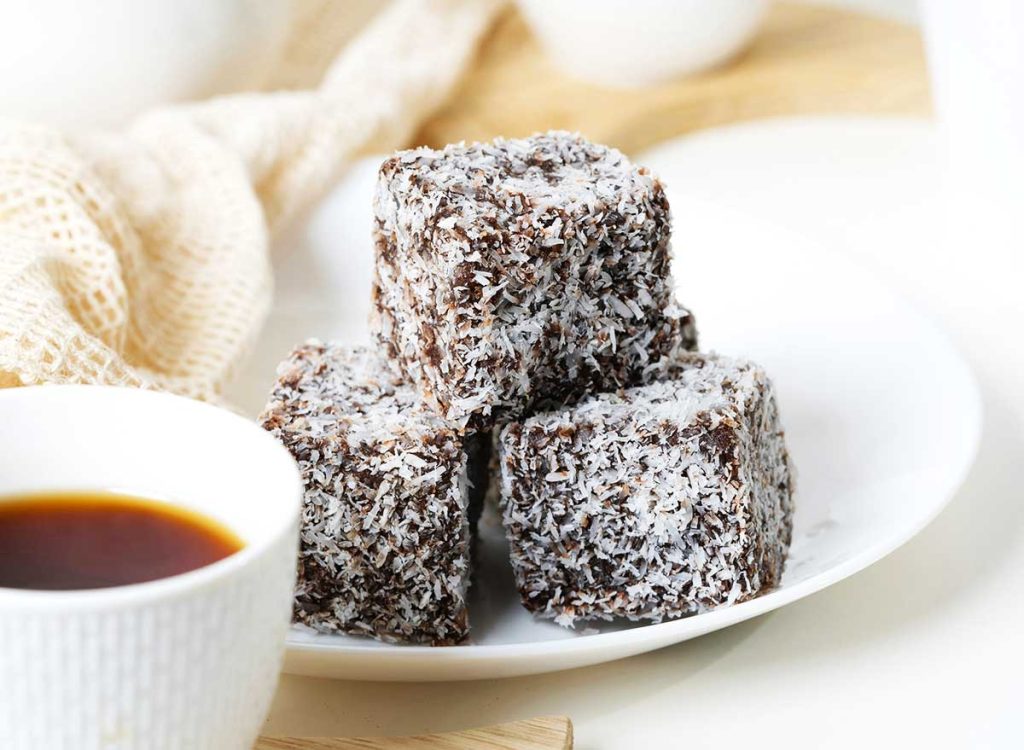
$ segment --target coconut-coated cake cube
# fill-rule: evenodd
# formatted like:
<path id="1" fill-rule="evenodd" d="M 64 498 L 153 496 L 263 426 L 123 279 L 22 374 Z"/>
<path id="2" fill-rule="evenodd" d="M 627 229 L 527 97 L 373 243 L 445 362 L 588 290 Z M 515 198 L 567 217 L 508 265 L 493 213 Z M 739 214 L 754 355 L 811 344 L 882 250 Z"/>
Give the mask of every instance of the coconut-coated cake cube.
<path id="1" fill-rule="evenodd" d="M 294 619 L 319 631 L 359 634 L 392 641 L 446 645 L 461 642 L 468 634 L 466 599 L 469 576 L 468 484 L 464 438 L 445 421 L 421 407 L 413 389 L 397 380 L 387 362 L 369 348 L 351 348 L 312 340 L 296 349 L 282 364 L 261 421 L 291 452 L 300 468 L 305 487 Z"/>
<path id="2" fill-rule="evenodd" d="M 696 347 L 692 316 L 675 304 L 670 271 L 670 209 L 661 183 L 642 167 L 634 166 L 621 152 L 564 132 L 551 132 L 526 138 L 400 152 L 382 164 L 375 194 L 375 268 L 373 325 L 377 338 L 403 375 L 416 386 L 425 402 L 452 422 L 475 429 L 523 414 L 543 402 L 566 403 L 588 393 L 648 382 L 658 377 L 665 362 L 681 350 Z"/>
<path id="3" fill-rule="evenodd" d="M 791 539 L 793 477 L 772 385 L 762 368 L 750 362 L 711 355 L 682 354 L 668 380 L 619 392 L 590 397 L 570 409 L 537 415 L 504 428 L 499 439 L 502 513 L 517 584 L 525 608 L 570 627 L 577 620 L 624 618 L 656 621 L 696 613 L 751 598 L 779 584 Z"/>

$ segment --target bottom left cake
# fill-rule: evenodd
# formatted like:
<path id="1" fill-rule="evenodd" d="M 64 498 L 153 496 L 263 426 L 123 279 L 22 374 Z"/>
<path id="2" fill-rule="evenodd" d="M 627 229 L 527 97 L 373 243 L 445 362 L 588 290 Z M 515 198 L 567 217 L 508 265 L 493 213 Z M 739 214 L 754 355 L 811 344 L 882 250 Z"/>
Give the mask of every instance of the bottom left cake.
<path id="1" fill-rule="evenodd" d="M 302 472 L 305 490 L 294 619 L 318 630 L 368 635 L 388 641 L 449 645 L 463 641 L 469 633 L 466 598 L 470 578 L 468 509 L 471 484 L 467 471 L 465 439 L 440 418 L 422 409 L 411 388 L 396 381 L 385 361 L 373 350 L 310 341 L 296 349 L 278 368 L 278 378 L 260 422 L 292 452 Z"/>

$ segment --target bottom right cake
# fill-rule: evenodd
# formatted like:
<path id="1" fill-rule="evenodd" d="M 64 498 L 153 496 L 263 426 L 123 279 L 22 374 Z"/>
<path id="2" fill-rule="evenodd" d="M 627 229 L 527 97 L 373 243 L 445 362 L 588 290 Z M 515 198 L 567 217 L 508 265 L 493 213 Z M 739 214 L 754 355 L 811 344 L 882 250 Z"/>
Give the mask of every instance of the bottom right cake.
<path id="1" fill-rule="evenodd" d="M 598 619 L 664 620 L 750 599 L 779 584 L 791 540 L 794 476 L 771 382 L 761 367 L 749 361 L 710 354 L 682 355 L 667 380 L 614 393 L 596 395 L 563 410 L 542 413 L 504 427 L 498 439 L 501 511 L 517 585 L 525 608 L 565 626 Z"/>

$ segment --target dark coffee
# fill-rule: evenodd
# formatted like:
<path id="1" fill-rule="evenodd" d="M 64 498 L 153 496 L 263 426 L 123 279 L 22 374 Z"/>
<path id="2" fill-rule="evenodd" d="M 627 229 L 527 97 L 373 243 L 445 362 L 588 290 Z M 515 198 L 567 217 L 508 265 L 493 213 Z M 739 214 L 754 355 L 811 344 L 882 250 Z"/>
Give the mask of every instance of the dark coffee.
<path id="1" fill-rule="evenodd" d="M 105 492 L 61 492 L 0 498 L 0 587 L 23 589 L 54 590 L 96 589 L 139 583 L 176 575 L 209 565 L 238 551 L 244 545 L 234 534 L 214 520 L 175 505 L 138 497 Z"/>

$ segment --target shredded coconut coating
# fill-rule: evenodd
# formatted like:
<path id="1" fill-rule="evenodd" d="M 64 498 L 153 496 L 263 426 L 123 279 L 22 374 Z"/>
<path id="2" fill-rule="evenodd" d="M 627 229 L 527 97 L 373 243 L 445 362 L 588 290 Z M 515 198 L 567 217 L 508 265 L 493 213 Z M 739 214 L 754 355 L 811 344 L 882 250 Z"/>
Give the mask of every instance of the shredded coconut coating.
<path id="1" fill-rule="evenodd" d="M 369 349 L 308 341 L 278 367 L 278 378 L 260 422 L 293 453 L 305 484 L 298 577 L 293 619 L 320 631 L 362 634 L 388 641 L 446 645 L 461 642 L 468 634 L 466 596 L 469 579 L 468 480 L 463 438 L 450 424 L 421 408 L 414 389 L 397 381 L 384 358 Z"/>
<path id="2" fill-rule="evenodd" d="M 425 403 L 457 425 L 476 429 L 527 413 L 543 401 L 567 403 L 585 394 L 658 380 L 668 359 L 696 345 L 692 317 L 674 302 L 670 272 L 670 213 L 663 186 L 646 169 L 632 165 L 620 152 L 561 131 L 526 138 L 401 152 L 382 164 L 375 196 L 376 273 L 373 293 L 375 334 L 401 373 L 416 386 Z"/>
<path id="3" fill-rule="evenodd" d="M 541 414 L 506 427 L 500 435 L 501 503 L 517 583 L 525 608 L 568 627 L 578 620 L 622 618 L 658 621 L 699 612 L 751 598 L 778 585 L 791 539 L 793 478 L 771 383 L 762 369 L 753 363 L 711 355 L 682 354 L 667 381 L 592 397 L 567 410 Z"/>

